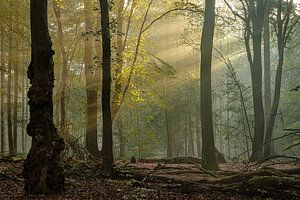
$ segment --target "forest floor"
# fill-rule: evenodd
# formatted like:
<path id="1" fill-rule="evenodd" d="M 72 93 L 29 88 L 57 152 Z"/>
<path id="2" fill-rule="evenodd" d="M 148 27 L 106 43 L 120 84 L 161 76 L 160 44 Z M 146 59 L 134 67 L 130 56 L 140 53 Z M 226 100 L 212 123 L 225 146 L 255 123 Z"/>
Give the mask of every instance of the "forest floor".
<path id="1" fill-rule="evenodd" d="M 246 190 L 242 192 L 238 190 L 223 191 L 216 189 L 203 189 L 201 186 L 199 190 L 186 190 L 179 184 L 182 180 L 185 183 L 200 183 L 205 180 L 218 179 L 228 177 L 228 173 L 234 173 L 242 169 L 242 165 L 232 162 L 220 165 L 220 172 L 213 174 L 204 170 L 196 164 L 169 164 L 147 163 L 141 163 L 117 162 L 117 167 L 122 175 L 118 175 L 113 177 L 98 169 L 97 167 L 84 162 L 69 163 L 66 167 L 66 190 L 64 194 L 59 194 L 43 196 L 30 196 L 25 197 L 23 188 L 24 182 L 20 174 L 22 170 L 23 160 L 8 160 L 0 159 L 0 200 L 19 199 L 33 199 L 58 200 L 63 199 L 94 200 L 141 200 L 170 199 L 174 200 L 195 199 L 229 200 L 242 199 L 299 199 L 299 195 L 300 191 L 294 188 L 290 190 L 281 190 L 275 189 L 271 193 L 260 190 L 256 192 Z M 276 164 L 271 166 L 277 169 L 287 169 L 299 167 L 299 164 L 293 164 Z M 249 164 L 249 171 L 256 171 L 261 166 Z"/>

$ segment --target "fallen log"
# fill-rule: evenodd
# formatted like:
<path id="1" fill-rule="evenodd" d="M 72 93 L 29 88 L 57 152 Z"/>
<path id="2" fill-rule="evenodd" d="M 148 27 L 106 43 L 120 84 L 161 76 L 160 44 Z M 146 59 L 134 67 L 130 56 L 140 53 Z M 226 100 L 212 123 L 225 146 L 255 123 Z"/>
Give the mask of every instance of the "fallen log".
<path id="1" fill-rule="evenodd" d="M 175 178 L 171 178 L 167 176 L 169 174 L 156 174 L 148 172 L 147 173 L 140 171 L 131 170 L 127 171 L 123 173 L 119 173 L 120 177 L 130 179 L 134 179 L 142 182 L 143 183 L 150 182 L 166 184 L 171 184 L 174 189 L 176 188 L 186 193 L 199 192 L 209 192 L 213 191 L 220 192 L 233 192 L 250 194 L 256 194 L 273 195 L 273 193 L 282 192 L 293 196 L 299 198 L 300 196 L 300 176 L 293 176 L 279 171 L 269 170 L 264 170 L 249 172 L 241 172 L 234 175 L 228 176 L 221 178 L 217 178 L 205 179 L 198 181 L 188 181 Z"/>
<path id="2" fill-rule="evenodd" d="M 175 157 L 171 158 L 167 157 L 157 158 L 149 158 L 139 159 L 139 162 L 148 163 L 156 163 L 173 164 L 194 164 L 194 163 L 198 164 L 202 164 L 202 159 L 198 157 L 187 156 L 185 157 Z"/>

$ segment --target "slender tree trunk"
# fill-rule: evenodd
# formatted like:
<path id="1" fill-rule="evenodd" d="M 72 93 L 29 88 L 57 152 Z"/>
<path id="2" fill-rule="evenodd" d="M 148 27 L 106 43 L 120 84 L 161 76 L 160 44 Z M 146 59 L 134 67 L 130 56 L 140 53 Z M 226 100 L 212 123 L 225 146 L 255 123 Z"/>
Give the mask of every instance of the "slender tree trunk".
<path id="1" fill-rule="evenodd" d="M 269 131 L 268 126 L 269 119 L 271 112 L 271 72 L 270 67 L 271 69 L 270 52 L 270 36 L 269 9 L 268 9 L 265 17 L 264 28 L 264 82 L 265 102 L 265 108 L 266 134 L 265 141 L 269 138 L 269 134 L 271 134 L 266 131 Z M 268 151 L 268 147 L 269 148 L 273 149 L 272 153 L 273 152 L 275 151 L 273 146 L 273 142 L 270 142 L 270 147 L 268 143 L 263 147 L 265 147 L 264 151 L 265 157 Z"/>
<path id="2" fill-rule="evenodd" d="M 16 18 L 16 22 L 15 29 L 17 32 L 13 34 L 13 57 L 14 77 L 14 89 L 13 108 L 13 145 L 14 153 L 17 153 L 18 148 L 18 98 L 19 78 L 19 47 L 18 34 L 17 36 L 18 31 L 18 3 L 16 6 L 16 15 L 15 13 Z"/>
<path id="3" fill-rule="evenodd" d="M 113 157 L 113 145 L 112 124 L 111 107 L 110 103 L 111 99 L 111 47 L 109 19 L 109 6 L 107 0 L 99 0 L 101 13 L 102 40 L 103 42 L 103 62 L 102 97 L 102 102 L 103 124 L 103 138 L 102 143 L 103 163 L 107 168 L 111 168 L 114 162 Z"/>
<path id="4" fill-rule="evenodd" d="M 254 161 L 258 161 L 263 158 L 262 157 L 262 153 L 264 137 L 264 111 L 262 93 L 262 55 L 261 47 L 262 39 L 262 33 L 261 29 L 255 30 L 254 28 L 253 35 L 253 52 L 254 57 L 253 58 L 253 66 L 251 69 L 252 86 L 253 94 L 254 114 L 255 118 L 254 139 L 252 146 L 252 153 L 251 160 Z"/>
<path id="5" fill-rule="evenodd" d="M 5 90 L 4 83 L 4 76 L 6 67 L 5 66 L 5 62 L 4 39 L 4 32 L 3 25 L 1 25 L 1 67 L 0 71 L 1 75 L 1 90 L 2 92 Z M 4 137 L 5 133 L 4 134 L 5 129 L 4 124 L 4 95 L 1 93 L 0 99 L 1 103 L 0 109 L 1 119 L 1 138 L 1 153 L 4 153 L 4 145 L 5 145 L 4 141 Z"/>
<path id="6" fill-rule="evenodd" d="M 227 147 L 228 157 L 230 160 L 231 156 L 231 149 L 230 140 L 230 136 L 228 132 L 227 134 L 227 139 L 226 137 L 227 141 Z"/>
<path id="7" fill-rule="evenodd" d="M 122 160 L 125 156 L 125 139 L 123 133 L 124 130 L 122 129 L 124 128 L 123 125 L 122 117 L 120 116 L 118 123 L 119 127 L 118 132 L 119 143 L 120 157 Z"/>
<path id="8" fill-rule="evenodd" d="M 197 144 L 196 142 L 197 146 L 197 156 L 200 157 L 201 157 L 202 153 L 201 149 L 202 149 L 201 145 L 201 141 L 200 137 L 201 139 L 200 134 L 201 136 L 200 127 L 199 129 L 197 124 L 196 130 L 196 134 Z"/>
<path id="9" fill-rule="evenodd" d="M 192 126 L 192 122 L 190 110 L 188 109 L 187 113 L 188 117 L 189 134 L 188 141 L 188 149 L 189 155 L 193 156 L 195 155 L 194 148 L 194 136 Z"/>
<path id="10" fill-rule="evenodd" d="M 265 97 L 264 95 L 265 111 L 265 118 L 267 122 L 268 120 L 271 109 L 271 73 L 270 69 L 271 65 L 270 56 L 270 28 L 269 17 L 269 13 L 267 13 L 265 17 L 264 26 L 264 89 Z"/>
<path id="11" fill-rule="evenodd" d="M 48 0 L 31 0 L 30 3 L 31 38 L 31 62 L 28 68 L 27 74 L 31 84 L 28 94 L 30 109 L 30 121 L 27 127 L 27 134 L 32 137 L 32 145 L 27 158 L 24 163 L 23 175 L 25 180 L 25 193 L 30 194 L 49 193 L 47 192 L 58 193 L 64 191 L 64 176 L 63 169 L 61 165 L 60 153 L 64 148 L 64 142 L 57 132 L 53 122 L 53 104 L 52 100 L 54 83 L 54 65 L 52 57 L 54 53 L 50 36 L 48 31 L 47 8 Z"/>
<path id="12" fill-rule="evenodd" d="M 173 151 L 172 144 L 172 137 L 170 132 L 169 123 L 169 119 L 167 107 L 168 105 L 168 99 L 166 87 L 167 83 L 167 76 L 166 78 L 164 74 L 163 77 L 163 90 L 164 100 L 166 104 L 164 107 L 164 112 L 165 120 L 166 130 L 167 146 L 167 155 L 168 157 L 172 157 L 174 153 Z"/>
<path id="13" fill-rule="evenodd" d="M 263 101 L 262 88 L 262 35 L 265 16 L 265 12 L 268 1 L 254 1 L 250 0 L 248 8 L 249 8 L 249 18 L 246 19 L 245 44 L 248 58 L 250 65 L 252 85 L 252 89 L 254 110 L 254 120 L 255 124 L 254 131 L 254 139 L 252 145 L 252 154 L 250 160 L 253 161 L 258 161 L 262 159 L 263 154 L 262 150 L 263 150 L 264 135 L 265 121 Z M 252 36 L 253 55 L 252 56 L 250 45 L 250 36 Z"/>
<path id="14" fill-rule="evenodd" d="M 226 79 L 226 88 L 227 92 L 226 99 L 226 129 L 227 141 L 228 155 L 229 159 L 231 158 L 231 154 L 230 139 L 231 135 L 230 137 L 229 121 L 230 114 L 229 109 L 229 105 L 230 107 L 229 103 L 230 99 L 229 101 L 229 75 L 227 72 Z"/>
<path id="15" fill-rule="evenodd" d="M 26 118 L 25 113 L 25 105 L 26 107 L 25 102 L 26 101 L 25 94 L 26 84 L 25 71 L 25 67 L 22 67 L 22 96 L 21 95 L 22 99 L 21 102 L 22 112 L 21 116 L 22 118 L 21 131 L 22 137 L 21 135 L 22 139 L 22 152 L 24 153 L 26 150 L 25 146 L 26 142 L 25 139 L 26 141 L 25 130 L 25 122 L 26 124 L 25 116 Z"/>
<path id="16" fill-rule="evenodd" d="M 246 149 L 245 149 L 247 153 L 247 159 L 251 158 L 250 157 L 250 150 L 248 140 L 248 138 L 246 124 L 248 122 L 245 122 L 244 115 L 244 110 L 243 103 L 241 103 L 241 116 L 243 116 L 243 121 L 244 135 L 243 134 L 244 138 L 245 144 Z M 246 119 L 247 121 L 247 118 Z"/>
<path id="17" fill-rule="evenodd" d="M 140 160 L 142 157 L 141 142 L 141 136 L 140 121 L 140 111 L 138 106 L 137 108 L 137 112 L 136 116 L 137 126 L 136 125 L 137 129 L 136 140 L 137 141 L 138 157 Z"/>
<path id="18" fill-rule="evenodd" d="M 97 109 L 94 108 L 98 108 L 97 95 L 98 94 L 95 90 L 91 89 L 92 90 L 89 89 L 85 92 L 87 92 L 87 114 L 88 112 L 87 118 L 88 126 L 86 132 L 87 130 L 86 141 L 86 146 L 89 152 L 93 154 L 91 155 L 98 156 L 99 156 L 98 144 L 97 139 Z"/>
<path id="19" fill-rule="evenodd" d="M 188 144 L 189 140 L 188 136 L 189 138 L 188 129 L 188 113 L 187 109 L 185 109 L 184 114 L 184 148 L 185 156 L 188 156 L 189 154 L 188 149 L 189 151 L 188 146 L 189 146 Z M 189 104 L 188 103 L 187 98 L 187 86 L 185 82 L 185 105 Z"/>
<path id="20" fill-rule="evenodd" d="M 64 37 L 63 28 L 61 20 L 61 10 L 59 6 L 56 1 L 53 1 L 53 9 L 55 14 L 58 27 L 58 37 L 59 45 L 63 63 L 62 64 L 61 80 L 60 91 L 60 121 L 61 119 L 60 126 L 60 131 L 62 135 L 66 134 L 67 129 L 66 116 L 66 104 L 65 100 L 67 83 L 68 73 L 68 61 L 66 49 L 65 50 Z"/>
<path id="21" fill-rule="evenodd" d="M 204 167 L 210 170 L 214 170 L 218 169 L 217 160 L 216 162 L 215 145 L 213 128 L 212 109 L 212 105 L 211 82 L 211 73 L 212 53 L 214 33 L 215 15 L 215 0 L 205 0 L 205 12 L 201 43 L 201 69 L 200 73 L 201 77 L 201 114 L 202 136 L 202 156 L 204 163 Z"/>
<path id="22" fill-rule="evenodd" d="M 28 124 L 29 122 L 29 107 L 28 103 L 25 105 L 25 117 L 26 115 L 25 120 L 26 120 L 25 123 Z M 28 146 L 30 142 L 28 135 L 26 133 L 25 138 L 26 138 L 25 149 L 28 149 Z M 29 90 L 29 81 L 28 76 L 25 81 L 26 81 L 26 86 L 25 84 L 26 91 Z M 28 99 L 27 97 L 26 99 Z M 28 102 L 28 100 L 26 101 Z"/>
<path id="23" fill-rule="evenodd" d="M 286 13 L 285 14 L 284 19 L 282 19 L 283 7 L 283 2 L 282 0 L 278 2 L 277 7 L 277 41 L 278 59 L 277 70 L 276 68 L 275 86 L 273 100 L 270 114 L 266 130 L 266 132 L 264 154 L 265 157 L 270 157 L 271 155 L 272 145 L 271 140 L 273 135 L 273 131 L 277 114 L 278 109 L 280 101 L 281 89 L 282 76 L 284 57 L 284 52 L 286 45 L 286 43 L 290 33 L 286 31 L 288 27 L 289 23 L 289 19 L 290 17 L 293 4 L 293 1 L 288 2 L 287 9 Z"/>
<path id="24" fill-rule="evenodd" d="M 201 134 L 202 136 L 201 131 L 201 121 L 200 112 L 197 112 L 196 110 L 196 134 L 197 144 L 196 142 L 197 146 L 197 156 L 200 157 L 202 156 L 202 145 Z M 200 94 L 200 85 L 199 87 L 197 83 L 197 89 L 199 93 L 195 92 L 196 96 L 197 94 L 197 99 L 195 105 L 197 109 L 198 107 L 199 111 L 201 106 L 200 104 L 200 100 L 201 102 L 200 97 L 201 99 Z M 200 73 L 200 70 L 199 71 Z"/>
<path id="25" fill-rule="evenodd" d="M 143 18 L 141 26 L 138 34 L 137 41 L 134 54 L 133 57 L 132 62 L 130 65 L 131 70 L 130 68 L 129 76 L 126 83 L 124 87 L 124 90 L 120 93 L 122 94 L 115 93 L 114 96 L 118 96 L 119 98 L 118 103 L 113 103 L 112 106 L 111 110 L 112 116 L 112 120 L 114 120 L 117 114 L 120 109 L 121 105 L 124 101 L 126 95 L 130 85 L 135 66 L 136 63 L 138 59 L 138 56 L 142 38 L 142 36 L 145 30 L 144 29 L 145 23 L 146 23 L 149 12 L 149 11 L 154 0 L 150 0 L 147 9 Z M 124 50 L 126 45 L 129 28 L 131 21 L 132 14 L 135 6 L 135 0 L 132 1 L 132 6 L 129 17 L 128 24 L 124 41 L 123 46 L 123 50 Z"/>
<path id="26" fill-rule="evenodd" d="M 9 25 L 8 45 L 8 52 L 9 52 L 8 56 L 8 61 L 7 80 L 7 125 L 8 135 L 9 153 L 11 154 L 15 154 L 14 150 L 13 139 L 12 125 L 11 106 L 11 98 L 12 80 L 11 81 L 12 72 L 11 74 L 12 68 L 12 60 L 13 58 L 12 53 L 13 55 L 12 46 L 13 41 L 12 34 L 13 36 L 12 28 L 13 30 L 12 19 L 12 13 L 10 13 L 10 17 L 11 21 Z M 10 9 L 12 9 L 12 2 L 10 2 Z"/>
<path id="27" fill-rule="evenodd" d="M 93 33 L 92 8 L 91 1 L 85 0 L 84 3 L 85 9 L 84 7 L 85 17 L 85 29 L 86 33 L 85 38 L 84 59 L 85 65 L 86 89 L 87 100 L 86 123 L 86 146 L 88 150 L 91 154 L 95 156 L 100 156 L 99 152 L 97 139 L 97 122 L 98 106 L 97 102 L 98 98 L 98 89 L 94 81 L 93 70 L 93 36 L 92 31 Z"/>
<path id="28" fill-rule="evenodd" d="M 119 2 L 117 14 L 117 41 L 116 45 L 117 49 L 117 63 L 115 69 L 115 89 L 113 94 L 112 111 L 112 118 L 114 118 L 115 117 L 118 110 L 117 109 L 120 103 L 122 91 L 122 85 L 121 80 L 122 82 L 122 76 L 121 74 L 123 66 L 123 53 L 124 49 L 123 44 L 123 14 L 124 4 L 124 0 L 120 0 Z"/>

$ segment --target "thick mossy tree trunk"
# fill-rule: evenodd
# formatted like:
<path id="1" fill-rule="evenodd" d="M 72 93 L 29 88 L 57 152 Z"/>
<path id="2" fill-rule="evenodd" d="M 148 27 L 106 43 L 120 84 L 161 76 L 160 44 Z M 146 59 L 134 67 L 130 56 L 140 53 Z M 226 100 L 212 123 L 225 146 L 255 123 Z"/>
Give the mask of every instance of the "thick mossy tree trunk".
<path id="1" fill-rule="evenodd" d="M 54 65 L 52 57 L 54 53 L 50 36 L 48 31 L 47 10 L 47 0 L 30 0 L 30 11 L 32 46 L 31 62 L 28 69 L 28 77 L 30 80 L 31 86 L 28 93 L 30 112 L 30 120 L 27 129 L 28 135 L 32 137 L 32 145 L 28 155 L 24 163 L 23 175 L 25 179 L 25 194 L 35 194 L 52 192 L 57 193 L 64 190 L 64 176 L 63 169 L 60 162 L 60 153 L 64 148 L 64 141 L 58 134 L 53 122 L 53 104 L 52 99 L 54 83 Z"/>
<path id="2" fill-rule="evenodd" d="M 215 0 L 205 0 L 205 10 L 204 23 L 201 42 L 201 114 L 202 136 L 202 155 L 204 167 L 209 170 L 215 170 L 219 168 L 216 161 L 215 149 L 213 128 L 212 109 L 211 79 L 211 73 L 212 53 L 214 33 L 215 15 Z"/>
<path id="3" fill-rule="evenodd" d="M 112 126 L 111 105 L 110 107 L 111 93 L 111 41 L 110 37 L 109 16 L 109 6 L 107 0 L 100 0 L 101 16 L 102 37 L 103 45 L 103 68 L 102 91 L 102 102 L 103 124 L 103 138 L 102 143 L 103 163 L 106 168 L 111 168 L 113 164 L 113 145 Z"/>

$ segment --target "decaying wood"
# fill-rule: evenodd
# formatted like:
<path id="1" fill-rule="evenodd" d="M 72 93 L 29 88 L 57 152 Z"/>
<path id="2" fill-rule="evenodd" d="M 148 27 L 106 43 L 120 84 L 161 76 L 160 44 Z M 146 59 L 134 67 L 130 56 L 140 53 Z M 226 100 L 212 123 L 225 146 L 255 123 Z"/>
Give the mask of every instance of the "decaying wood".
<path id="1" fill-rule="evenodd" d="M 194 157 L 188 156 L 186 157 L 176 157 L 170 158 L 166 157 L 158 158 L 150 158 L 140 159 L 139 162 L 148 163 L 157 163 L 174 164 L 202 164 L 202 159 L 197 157 Z"/>
<path id="2" fill-rule="evenodd" d="M 200 170 L 171 171 L 163 173 L 157 172 L 151 173 L 151 171 L 138 170 L 135 168 L 131 168 L 127 166 L 125 171 L 119 172 L 119 178 L 132 179 L 139 181 L 140 184 L 147 182 L 170 184 L 173 189 L 177 188 L 186 193 L 197 192 L 219 191 L 226 192 L 235 192 L 242 193 L 272 195 L 277 192 L 285 192 L 296 197 L 300 197 L 300 171 L 298 168 L 281 170 L 275 169 L 262 169 L 258 171 L 246 172 L 237 172 L 233 175 L 220 176 L 220 174 L 226 174 L 226 172 L 222 173 L 222 171 L 216 172 L 215 171 L 214 178 L 198 180 L 199 181 L 189 181 L 171 177 L 167 175 L 178 175 L 186 173 L 195 174 L 206 173 Z M 232 174 L 233 172 L 227 173 Z"/>

